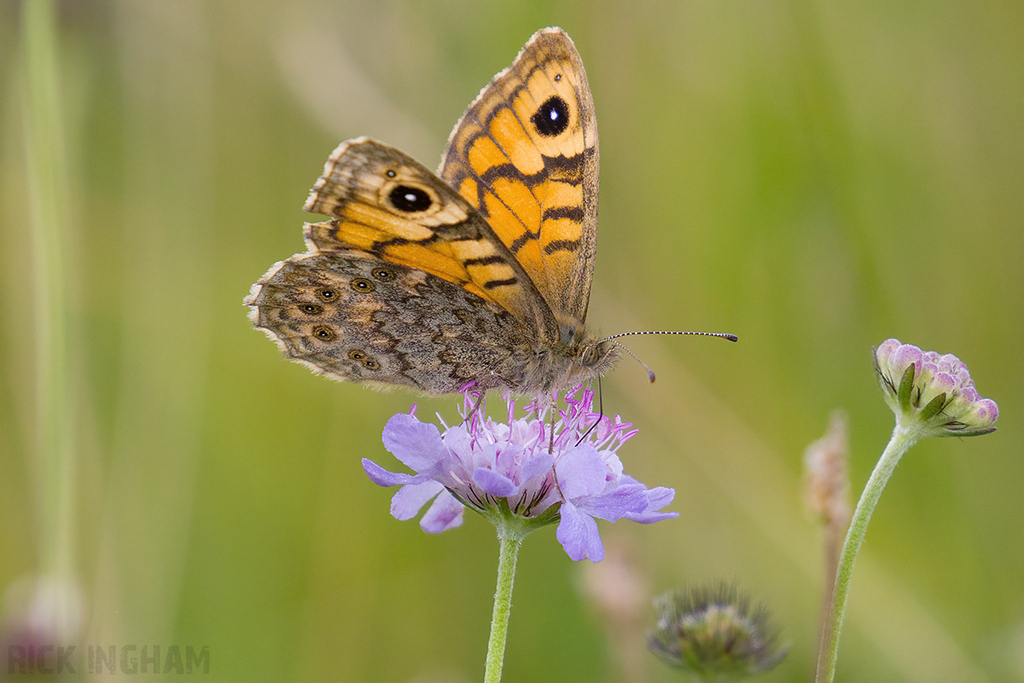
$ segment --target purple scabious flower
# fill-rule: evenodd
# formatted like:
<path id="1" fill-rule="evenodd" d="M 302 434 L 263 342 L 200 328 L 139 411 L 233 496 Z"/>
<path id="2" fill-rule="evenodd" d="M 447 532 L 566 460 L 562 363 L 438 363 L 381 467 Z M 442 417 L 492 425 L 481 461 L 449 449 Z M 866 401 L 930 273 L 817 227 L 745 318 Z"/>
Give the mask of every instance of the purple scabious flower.
<path id="1" fill-rule="evenodd" d="M 391 513 L 398 520 L 413 518 L 427 502 L 434 500 L 419 523 L 426 532 L 436 533 L 460 526 L 466 506 L 497 524 L 511 517 L 534 528 L 558 521 L 556 537 L 572 560 L 600 561 L 605 556 L 595 517 L 613 522 L 623 518 L 644 524 L 677 517 L 678 513 L 658 512 L 674 498 L 674 490 L 662 486 L 650 489 L 624 473 L 617 449 L 638 432 L 628 423 L 602 416 L 592 410 L 594 392 L 577 387 L 565 396 L 566 409 L 557 411 L 557 419 L 548 421 L 554 397 L 542 397 L 525 406 L 526 417 L 515 418 L 515 401 L 507 397 L 507 424 L 484 417 L 484 400 L 478 395 L 465 395 L 462 423 L 440 431 L 436 425 L 419 421 L 412 413 L 392 416 L 382 434 L 385 448 L 416 474 L 389 472 L 366 458 L 361 463 L 372 481 L 381 486 L 402 486 L 392 498 Z"/>
<path id="2" fill-rule="evenodd" d="M 995 402 L 979 395 L 970 376 L 967 366 L 954 355 L 923 351 L 914 345 L 904 344 L 895 339 L 888 339 L 873 350 L 875 367 L 887 403 L 896 415 L 899 422 L 910 425 L 923 436 L 973 436 L 995 432 L 994 422 L 998 419 L 998 408 Z"/>

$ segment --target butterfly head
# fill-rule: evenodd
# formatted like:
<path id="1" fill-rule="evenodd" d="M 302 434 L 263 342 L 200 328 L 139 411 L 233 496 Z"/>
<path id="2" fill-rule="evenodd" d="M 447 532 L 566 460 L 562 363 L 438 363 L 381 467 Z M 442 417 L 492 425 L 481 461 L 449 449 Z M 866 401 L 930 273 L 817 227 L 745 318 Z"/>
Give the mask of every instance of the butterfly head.
<path id="1" fill-rule="evenodd" d="M 616 364 L 620 354 L 620 345 L 612 340 L 604 339 L 595 339 L 588 334 L 582 323 L 562 320 L 560 325 L 561 333 L 561 341 L 556 350 L 558 354 L 570 360 L 568 371 L 569 386 L 604 375 Z"/>

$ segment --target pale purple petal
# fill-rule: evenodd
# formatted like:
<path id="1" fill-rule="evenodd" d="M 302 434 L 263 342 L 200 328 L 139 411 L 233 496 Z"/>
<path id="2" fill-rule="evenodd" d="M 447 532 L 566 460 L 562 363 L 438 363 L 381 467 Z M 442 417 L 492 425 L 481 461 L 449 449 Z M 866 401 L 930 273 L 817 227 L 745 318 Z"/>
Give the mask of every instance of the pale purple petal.
<path id="1" fill-rule="evenodd" d="M 960 394 L 961 400 L 967 403 L 974 403 L 982 400 L 980 395 L 973 386 L 969 385 L 962 388 Z"/>
<path id="2" fill-rule="evenodd" d="M 649 524 L 670 519 L 679 518 L 679 512 L 646 512 L 637 515 L 631 514 L 624 515 L 622 519 L 638 523 Z"/>
<path id="3" fill-rule="evenodd" d="M 463 514 L 465 507 L 453 496 L 447 491 L 443 491 L 424 515 L 420 522 L 421 528 L 428 533 L 439 533 L 460 526 L 463 520 Z"/>
<path id="4" fill-rule="evenodd" d="M 937 372 L 931 379 L 930 386 L 935 394 L 945 392 L 947 395 L 957 388 L 958 383 L 953 375 L 943 372 Z"/>
<path id="5" fill-rule="evenodd" d="M 627 513 L 624 518 L 634 522 L 647 524 L 678 517 L 680 513 L 674 512 L 658 512 L 658 510 L 671 502 L 674 497 L 674 489 L 663 487 L 656 487 L 649 490 L 647 494 L 648 504 L 646 509 L 639 514 Z"/>
<path id="6" fill-rule="evenodd" d="M 898 382 L 902 375 L 910 365 L 915 365 L 915 376 L 919 376 L 921 371 L 924 355 L 922 351 L 917 347 L 909 344 L 904 344 L 895 349 L 888 361 L 889 367 L 893 374 L 894 381 Z"/>
<path id="7" fill-rule="evenodd" d="M 493 468 L 498 471 L 510 475 L 517 475 L 526 454 L 524 448 L 517 444 L 504 444 L 500 450 L 495 446 L 491 447 L 493 454 Z"/>
<path id="8" fill-rule="evenodd" d="M 559 512 L 561 518 L 556 531 L 556 538 L 562 545 L 569 557 L 574 561 L 589 559 L 595 562 L 601 561 L 605 555 L 596 523 L 592 517 L 581 514 L 571 502 L 563 502 Z"/>
<path id="9" fill-rule="evenodd" d="M 424 504 L 444 489 L 440 483 L 431 480 L 420 484 L 403 486 L 392 498 L 390 512 L 396 519 L 403 520 L 410 519 L 416 515 Z"/>
<path id="10" fill-rule="evenodd" d="M 568 500 L 573 500 L 582 496 L 600 493 L 606 486 L 606 470 L 600 455 L 594 447 L 588 444 L 584 444 L 564 454 L 558 461 L 556 465 L 559 486 L 564 497 Z"/>
<path id="11" fill-rule="evenodd" d="M 518 487 L 513 482 L 503 475 L 490 469 L 482 468 L 477 468 L 473 474 L 473 482 L 485 492 L 497 497 L 507 497 L 516 493 Z"/>
<path id="12" fill-rule="evenodd" d="M 519 480 L 521 484 L 528 482 L 536 477 L 545 476 L 553 468 L 554 459 L 552 455 L 546 452 L 542 453 L 526 461 L 520 469 L 520 478 Z"/>
<path id="13" fill-rule="evenodd" d="M 628 514 L 639 514 L 648 508 L 646 489 L 642 484 L 635 483 L 617 486 L 613 489 L 605 493 L 585 497 L 574 501 L 583 513 L 613 522 Z"/>
<path id="14" fill-rule="evenodd" d="M 495 444 L 477 444 L 476 447 L 470 447 L 468 451 L 461 453 L 460 459 L 465 465 L 467 472 L 471 472 L 479 468 L 497 469 L 498 446 Z"/>
<path id="15" fill-rule="evenodd" d="M 363 469 L 372 481 L 382 487 L 387 487 L 412 483 L 419 483 L 423 481 L 429 480 L 429 477 L 420 475 L 410 475 L 406 473 L 395 473 L 384 469 L 371 460 L 365 458 L 362 459 Z"/>
<path id="16" fill-rule="evenodd" d="M 902 344 L 896 338 L 890 338 L 880 344 L 877 348 L 877 355 L 886 357 Z"/>
<path id="17" fill-rule="evenodd" d="M 403 413 L 391 416 L 385 427 L 382 438 L 385 448 L 404 464 L 415 472 L 426 473 L 434 471 L 438 464 L 451 458 L 442 441 L 436 425 L 421 422 L 411 415 Z"/>
<path id="18" fill-rule="evenodd" d="M 875 358 L 876 364 L 884 373 L 888 371 L 889 357 L 895 349 L 902 345 L 897 339 L 888 339 L 875 349 Z"/>
<path id="19" fill-rule="evenodd" d="M 980 399 L 973 404 L 973 409 L 972 416 L 977 424 L 983 427 L 990 425 L 996 421 L 999 413 L 997 404 L 992 399 Z"/>
<path id="20" fill-rule="evenodd" d="M 606 481 L 613 482 L 617 482 L 623 477 L 624 467 L 617 454 L 610 450 L 602 451 L 602 463 L 606 470 Z"/>

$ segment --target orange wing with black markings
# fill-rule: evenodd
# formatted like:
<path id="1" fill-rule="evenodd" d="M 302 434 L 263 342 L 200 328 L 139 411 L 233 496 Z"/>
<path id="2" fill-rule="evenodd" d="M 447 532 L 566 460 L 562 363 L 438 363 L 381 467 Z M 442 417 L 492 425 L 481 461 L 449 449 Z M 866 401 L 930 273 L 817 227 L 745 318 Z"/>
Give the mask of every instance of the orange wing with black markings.
<path id="1" fill-rule="evenodd" d="M 401 151 L 363 137 L 343 143 L 331 154 L 304 207 L 308 211 L 334 217 L 332 221 L 307 225 L 306 237 L 318 252 L 354 248 L 377 255 L 387 261 L 419 269 L 460 285 L 471 292 L 506 309 L 535 333 L 539 341 L 551 344 L 559 340 L 558 324 L 531 278 L 477 210 L 442 180 Z"/>
<path id="2" fill-rule="evenodd" d="M 455 126 L 438 173 L 479 211 L 499 238 L 520 263 L 556 316 L 564 321 L 580 324 L 586 317 L 596 249 L 599 153 L 595 111 L 582 62 L 570 38 L 560 29 L 544 29 L 533 36 L 510 67 L 498 74 L 484 89 Z"/>

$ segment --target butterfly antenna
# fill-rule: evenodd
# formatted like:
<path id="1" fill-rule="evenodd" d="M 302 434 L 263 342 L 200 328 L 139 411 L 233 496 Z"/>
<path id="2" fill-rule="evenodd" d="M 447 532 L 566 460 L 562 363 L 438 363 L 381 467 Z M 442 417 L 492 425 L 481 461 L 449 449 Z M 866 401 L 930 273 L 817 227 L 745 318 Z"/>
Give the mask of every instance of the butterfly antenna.
<path id="1" fill-rule="evenodd" d="M 719 337 L 734 342 L 738 341 L 738 337 L 734 334 L 728 333 L 696 332 L 692 331 L 635 331 L 612 335 L 601 340 L 602 341 L 612 341 L 621 349 L 636 360 L 644 367 L 648 374 L 650 383 L 654 383 L 656 378 L 655 374 L 651 368 L 633 352 L 622 344 L 613 341 L 616 339 L 628 336 L 651 335 L 683 335 Z"/>
<path id="2" fill-rule="evenodd" d="M 641 359 L 627 347 L 617 342 L 614 342 L 617 347 L 633 358 L 644 367 L 648 374 L 650 384 L 656 381 L 656 376 L 652 369 Z M 623 335 L 615 335 L 619 337 Z M 611 341 L 611 338 L 607 339 Z"/>

